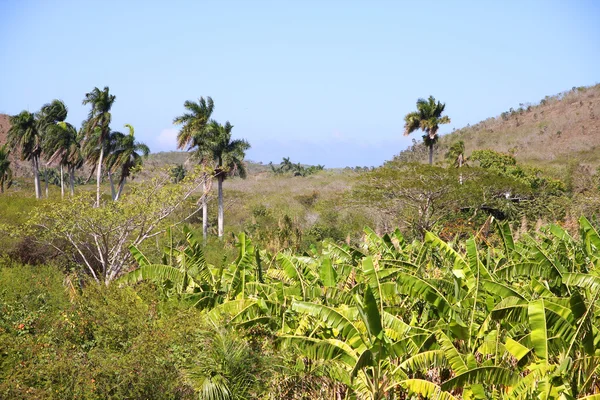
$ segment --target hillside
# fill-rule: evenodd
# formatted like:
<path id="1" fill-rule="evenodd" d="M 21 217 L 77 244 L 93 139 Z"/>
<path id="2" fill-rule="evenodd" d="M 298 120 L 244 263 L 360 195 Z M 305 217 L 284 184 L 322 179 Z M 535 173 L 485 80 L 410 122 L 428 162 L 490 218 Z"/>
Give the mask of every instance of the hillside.
<path id="1" fill-rule="evenodd" d="M 489 118 L 474 125 L 468 126 L 441 137 L 436 148 L 434 162 L 442 162 L 449 145 L 460 140 L 464 141 L 467 155 L 475 150 L 489 149 L 512 154 L 522 163 L 555 169 L 560 168 L 575 160 L 581 163 L 596 166 L 600 164 L 600 90 L 600 84 L 589 87 L 578 87 L 553 96 L 548 96 L 536 104 L 524 103 L 493 118 Z M 398 157 L 402 159 L 427 162 L 426 148 L 417 139 L 417 144 L 402 152 Z M 419 137 L 414 133 L 415 140 Z"/>

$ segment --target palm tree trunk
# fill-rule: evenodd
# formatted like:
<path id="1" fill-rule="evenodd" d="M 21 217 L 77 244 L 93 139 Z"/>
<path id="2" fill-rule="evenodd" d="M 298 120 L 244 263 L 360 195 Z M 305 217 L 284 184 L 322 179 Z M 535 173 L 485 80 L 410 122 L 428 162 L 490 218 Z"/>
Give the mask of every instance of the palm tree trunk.
<path id="1" fill-rule="evenodd" d="M 218 178 L 218 235 L 219 239 L 222 239 L 224 232 L 224 218 L 223 197 L 223 189 L 222 189 L 224 177 L 220 174 Z"/>
<path id="2" fill-rule="evenodd" d="M 60 176 L 61 194 L 61 199 L 64 199 L 64 179 L 63 170 L 63 166 L 64 165 L 60 164 Z"/>
<path id="3" fill-rule="evenodd" d="M 203 236 L 204 244 L 206 244 L 208 236 L 208 208 L 207 204 L 208 196 L 207 189 L 208 191 L 208 185 L 207 181 L 208 177 L 207 174 L 204 174 L 203 189 L 202 211 L 203 231 Z"/>
<path id="4" fill-rule="evenodd" d="M 429 164 L 432 165 L 433 163 L 433 144 L 429 145 Z"/>
<path id="5" fill-rule="evenodd" d="M 114 200 L 112 201 L 116 200 L 116 196 L 114 184 L 111 171 L 109 169 L 107 173 L 108 174 L 111 190 L 111 198 Z"/>
<path id="6" fill-rule="evenodd" d="M 73 166 L 69 166 L 69 170 L 70 188 L 70 195 L 73 196 L 74 194 L 74 175 L 75 167 Z"/>
<path id="7" fill-rule="evenodd" d="M 115 196 L 114 197 L 114 201 L 118 201 L 118 199 L 119 199 L 125 184 L 126 178 L 123 178 L 120 183 L 119 186 L 118 190 Z"/>
<path id="8" fill-rule="evenodd" d="M 99 158 L 97 169 L 97 196 L 96 207 L 100 207 L 100 194 L 101 174 L 104 151 L 104 146 L 105 145 L 101 144 L 101 148 Z"/>
<path id="9" fill-rule="evenodd" d="M 45 197 L 48 198 L 49 196 L 49 190 L 48 173 L 48 169 L 47 166 L 44 170 L 45 184 Z"/>
<path id="10" fill-rule="evenodd" d="M 38 160 L 36 156 L 35 155 L 32 159 L 34 178 L 34 183 L 35 189 L 36 199 L 40 199 L 42 196 L 41 187 L 39 177 L 39 171 Z"/>

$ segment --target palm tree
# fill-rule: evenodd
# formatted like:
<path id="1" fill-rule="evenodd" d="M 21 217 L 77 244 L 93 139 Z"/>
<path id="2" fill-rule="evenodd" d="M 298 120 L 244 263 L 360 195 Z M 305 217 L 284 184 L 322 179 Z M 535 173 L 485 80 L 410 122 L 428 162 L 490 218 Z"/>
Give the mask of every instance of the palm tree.
<path id="1" fill-rule="evenodd" d="M 68 110 L 65 104 L 60 100 L 55 99 L 51 102 L 43 105 L 40 111 L 37 113 L 36 118 L 38 124 L 38 128 L 43 138 L 42 147 L 42 152 L 45 153 L 45 143 L 52 129 L 59 123 L 64 122 L 68 114 Z M 44 171 L 44 176 L 46 197 L 48 197 L 48 186 L 49 182 L 48 171 L 48 167 L 49 161 L 47 161 Z M 61 186 L 61 192 L 62 190 L 62 184 Z"/>
<path id="2" fill-rule="evenodd" d="M 141 166 L 143 159 L 149 155 L 150 150 L 147 145 L 135 141 L 134 133 L 134 129 L 130 124 L 125 125 L 129 130 L 129 134 L 125 135 L 119 132 L 113 132 L 111 141 L 114 140 L 114 148 L 107 157 L 107 168 L 110 172 L 114 168 L 121 168 L 121 174 L 116 194 L 113 197 L 116 202 L 119 198 L 125 185 L 126 178 L 130 176 L 132 170 L 136 167 Z"/>
<path id="3" fill-rule="evenodd" d="M 215 166 L 215 174 L 218 184 L 218 237 L 222 239 L 224 231 L 224 221 L 223 196 L 222 185 L 227 176 L 238 174 L 241 178 L 246 178 L 246 170 L 243 161 L 245 155 L 245 151 L 250 148 L 250 144 L 245 140 L 241 139 L 231 140 L 231 131 L 233 127 L 227 120 L 224 126 L 213 120 L 207 128 L 207 141 L 206 146 L 210 154 Z"/>
<path id="4" fill-rule="evenodd" d="M 173 123 L 179 125 L 183 125 L 177 137 L 177 147 L 187 151 L 194 150 L 194 155 L 200 163 L 206 164 L 208 159 L 206 150 L 204 146 L 206 137 L 206 128 L 212 115 L 214 108 L 214 102 L 209 95 L 207 98 L 201 97 L 197 103 L 192 101 L 185 101 L 184 108 L 189 111 L 175 118 Z M 203 233 L 204 241 L 206 241 L 208 233 L 208 217 L 207 196 L 208 184 L 205 178 L 203 189 L 204 195 L 202 199 L 203 217 Z"/>
<path id="5" fill-rule="evenodd" d="M 114 185 L 113 174 L 113 167 L 112 162 L 107 162 L 107 160 L 117 147 L 117 138 L 124 135 L 119 132 L 110 132 L 101 147 L 99 144 L 99 137 L 101 133 L 97 128 L 95 131 L 84 140 L 82 150 L 86 162 L 91 166 L 90 173 L 87 180 L 91 179 L 92 175 L 97 172 L 97 169 L 100 158 L 101 149 L 102 147 L 103 159 L 103 164 L 107 169 L 107 174 L 111 189 L 111 199 L 115 200 L 116 192 Z"/>
<path id="6" fill-rule="evenodd" d="M 70 195 L 74 195 L 74 181 L 75 169 L 81 168 L 83 164 L 83 159 L 81 145 L 82 134 L 72 125 L 63 121 L 55 124 L 48 128 L 48 134 L 45 140 L 44 147 L 48 157 L 48 164 L 58 160 L 60 165 L 60 175 L 61 197 L 64 197 L 64 182 L 63 167 L 66 167 L 69 177 Z"/>
<path id="7" fill-rule="evenodd" d="M 92 91 L 86 94 L 82 104 L 84 105 L 91 104 L 91 108 L 84 126 L 84 134 L 88 142 L 96 142 L 99 153 L 97 164 L 97 187 L 96 206 L 99 207 L 100 203 L 100 187 L 102 172 L 102 166 L 104 154 L 104 145 L 110 134 L 110 129 L 111 115 L 110 111 L 116 97 L 109 93 L 109 88 L 105 87 L 101 92 L 96 86 Z"/>
<path id="8" fill-rule="evenodd" d="M 8 132 L 8 143 L 11 148 L 20 151 L 21 160 L 31 161 L 34 175 L 34 182 L 36 197 L 38 199 L 42 197 L 41 188 L 39 177 L 39 158 L 42 152 L 41 137 L 41 133 L 37 124 L 35 114 L 28 111 L 22 111 L 20 114 L 10 117 L 10 121 L 11 127 Z"/>
<path id="9" fill-rule="evenodd" d="M 178 183 L 184 179 L 186 175 L 186 170 L 183 164 L 177 164 L 172 167 L 169 172 L 173 183 Z"/>
<path id="10" fill-rule="evenodd" d="M 4 193 L 5 182 L 8 189 L 12 183 L 12 171 L 10 167 L 10 159 L 9 161 L 10 150 L 7 144 L 0 147 L 0 193 Z"/>
<path id="11" fill-rule="evenodd" d="M 466 164 L 465 151 L 465 146 L 463 141 L 458 141 L 451 146 L 448 151 L 445 155 L 445 157 L 450 164 L 460 169 Z M 459 176 L 459 183 L 462 184 L 463 182 L 462 172 Z"/>
<path id="12" fill-rule="evenodd" d="M 404 136 L 408 135 L 413 132 L 420 129 L 426 133 L 423 136 L 424 142 L 429 149 L 429 164 L 433 164 L 433 147 L 438 139 L 437 132 L 440 124 L 446 124 L 451 122 L 449 116 L 441 116 L 445 108 L 445 104 L 438 101 L 437 104 L 434 97 L 430 96 L 427 100 L 423 99 L 418 99 L 417 104 L 417 111 L 409 113 L 405 117 L 405 129 Z"/>

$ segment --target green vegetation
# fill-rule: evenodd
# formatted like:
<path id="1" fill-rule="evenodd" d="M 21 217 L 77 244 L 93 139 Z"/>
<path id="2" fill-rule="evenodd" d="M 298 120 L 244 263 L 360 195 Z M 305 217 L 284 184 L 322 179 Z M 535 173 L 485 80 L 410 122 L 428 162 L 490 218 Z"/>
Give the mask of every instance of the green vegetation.
<path id="1" fill-rule="evenodd" d="M 12 118 L 8 146 L 0 147 L 0 189 L 12 181 L 8 152 L 15 152 L 33 165 L 36 199 L 29 195 L 30 180 L 16 179 L 0 198 L 0 398 L 89 399 L 411 399 L 501 399 L 592 400 L 600 397 L 600 222 L 600 173 L 591 165 L 572 162 L 562 172 L 523 162 L 515 153 L 476 147 L 462 134 L 438 138 L 438 125 L 449 122 L 441 102 L 419 99 L 416 112 L 406 115 L 406 133 L 423 129 L 425 142 L 376 168 L 328 170 L 283 159 L 279 165 L 244 162 L 248 141 L 232 138 L 233 125 L 212 120 L 214 104 L 210 97 L 184 102 L 185 113 L 173 120 L 180 128 L 177 146 L 190 152 L 150 154 L 147 146 L 136 141 L 132 125 L 126 134 L 110 129 L 110 114 L 115 98 L 107 88 L 87 93 L 84 102 L 92 108 L 80 131 L 66 122 L 67 107 L 56 99 L 36 113 L 23 112 Z M 548 99 L 546 105 L 522 106 L 501 118 L 526 124 L 527 114 L 556 103 Z M 47 184 L 61 186 L 42 196 L 39 173 Z M 443 148 L 446 162 L 433 164 L 433 154 Z M 553 123 L 544 120 L 536 122 L 537 131 L 549 130 Z M 82 176 L 96 172 L 97 179 L 89 186 Z M 72 195 L 64 198 L 65 179 Z M 568 96 L 579 96 L 588 92 L 578 89 Z M 36 171 L 43 156 L 45 168 Z"/>
<path id="2" fill-rule="evenodd" d="M 82 289 L 68 277 L 66 291 L 63 285 L 64 275 L 53 268 L 11 266 L 0 270 L 2 285 L 2 328 L 0 338 L 10 357 L 3 359 L 1 392 L 5 397 L 102 398 L 295 398 L 299 396 L 383 399 L 408 398 L 495 398 L 512 399 L 549 398 L 589 398 L 597 390 L 598 348 L 598 279 L 600 236 L 588 219 L 580 219 L 580 238 L 573 237 L 557 225 L 550 225 L 534 236 L 524 235 L 516 241 L 508 225 L 495 223 L 497 245 L 492 246 L 488 240 L 447 243 L 429 232 L 423 241 L 408 242 L 398 231 L 380 237 L 368 229 L 358 248 L 327 242 L 322 252 L 297 255 L 284 251 L 273 255 L 257 247 L 242 233 L 237 239 L 237 259 L 224 265 L 210 265 L 204 260 L 201 241 L 187 230 L 185 243 L 168 246 L 159 265 L 135 248 L 131 251 L 140 266 L 109 287 L 89 284 Z"/>
<path id="3" fill-rule="evenodd" d="M 313 166 L 313 165 L 306 167 L 298 163 L 292 163 L 289 157 L 287 158 L 284 157 L 280 165 L 276 167 L 273 163 L 269 163 L 271 170 L 275 175 L 279 175 L 290 174 L 293 176 L 300 176 L 305 177 L 316 173 L 320 171 L 324 170 L 324 165 L 319 165 Z"/>

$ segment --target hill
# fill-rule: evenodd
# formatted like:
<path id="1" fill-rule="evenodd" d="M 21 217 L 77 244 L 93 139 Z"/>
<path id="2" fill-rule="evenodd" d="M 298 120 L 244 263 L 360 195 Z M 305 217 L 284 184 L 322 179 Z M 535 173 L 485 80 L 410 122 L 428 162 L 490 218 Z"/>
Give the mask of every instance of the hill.
<path id="1" fill-rule="evenodd" d="M 513 154 L 519 162 L 543 168 L 560 169 L 573 161 L 594 166 L 600 165 L 600 88 L 600 84 L 589 87 L 576 87 L 553 96 L 548 96 L 536 104 L 522 103 L 516 108 L 508 110 L 495 117 L 489 118 L 474 125 L 468 126 L 441 137 L 435 150 L 434 163 L 443 162 L 445 153 L 452 144 L 460 140 L 464 141 L 467 156 L 474 150 L 487 149 Z M 425 146 L 417 139 L 416 144 L 398 155 L 399 159 L 427 162 L 427 154 Z"/>

